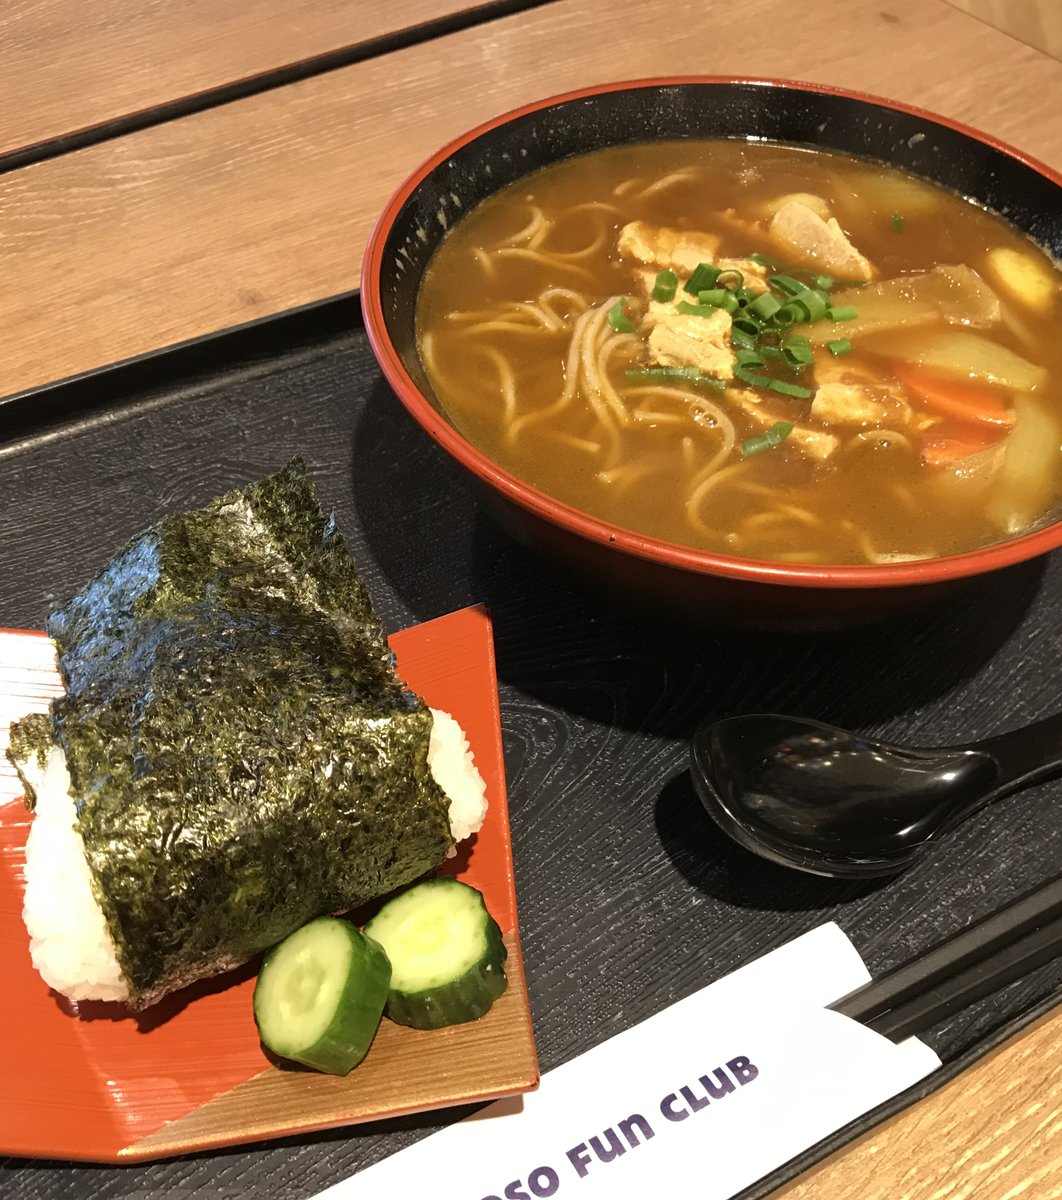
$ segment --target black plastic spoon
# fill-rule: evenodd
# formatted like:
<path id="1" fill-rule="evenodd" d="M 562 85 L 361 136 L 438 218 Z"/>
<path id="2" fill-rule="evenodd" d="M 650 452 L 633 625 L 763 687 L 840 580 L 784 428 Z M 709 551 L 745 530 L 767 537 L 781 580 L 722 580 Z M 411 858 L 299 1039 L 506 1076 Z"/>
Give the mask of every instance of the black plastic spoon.
<path id="1" fill-rule="evenodd" d="M 1062 713 L 1006 734 L 959 746 L 916 749 L 874 740 L 846 730 L 800 718 L 770 714 L 752 714 L 706 723 L 696 732 L 691 745 L 691 773 L 701 801 L 721 828 L 743 846 L 780 864 L 823 876 L 851 878 L 891 875 L 908 867 L 927 844 L 991 801 L 1062 770 Z"/>

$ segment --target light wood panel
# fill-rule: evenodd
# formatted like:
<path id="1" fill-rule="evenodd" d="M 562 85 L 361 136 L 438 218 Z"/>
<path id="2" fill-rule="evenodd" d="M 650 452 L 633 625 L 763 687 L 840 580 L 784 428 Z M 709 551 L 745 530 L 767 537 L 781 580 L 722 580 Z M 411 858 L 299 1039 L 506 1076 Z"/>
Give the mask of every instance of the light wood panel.
<path id="1" fill-rule="evenodd" d="M 773 1193 L 771 1200 L 1018 1200 L 1048 1200 L 1062 1196 L 1062 1013 L 1047 1017 L 929 1097 L 857 1141 L 793 1183 Z"/>
<path id="2" fill-rule="evenodd" d="M 1062 67 L 941 3 L 895 0 L 885 8 L 823 0 L 801 11 L 799 23 L 781 0 L 750 0 L 739 6 L 690 7 L 679 20 L 672 0 L 644 0 L 617 20 L 613 0 L 563 1 L 81 151 L 0 177 L 0 326 L 4 331 L 0 396 L 357 286 L 362 250 L 374 217 L 405 173 L 446 139 L 505 108 L 579 84 L 658 73 L 724 72 L 802 77 L 865 88 L 969 119 L 1055 163 L 1062 163 L 1062 126 L 1040 101 L 1062 90 Z M 931 72 L 924 68 L 925 45 L 948 45 Z"/>
<path id="3" fill-rule="evenodd" d="M 538 1085 L 538 1071 L 523 966 L 514 933 L 505 934 L 509 988 L 481 1020 L 434 1031 L 414 1030 L 383 1021 L 368 1055 L 351 1076 L 337 1077 L 273 1066 L 135 1144 L 122 1154 L 123 1159 L 134 1161 L 274 1137 L 292 1125 L 292 1113 L 298 1113 L 303 1128 L 330 1129 L 379 1119 L 382 1112 L 390 1116 L 429 1111 L 454 1104 L 455 1096 L 479 1101 L 518 1095 Z"/>
<path id="4" fill-rule="evenodd" d="M 492 0 L 389 0 L 385 3 L 332 0 L 185 0 L 165 4 L 156 0 L 8 0 L 0 6 L 0 156 L 40 143 L 273 71 L 288 65 L 355 46 L 459 12 L 487 7 Z"/>
<path id="5" fill-rule="evenodd" d="M 949 0 L 954 6 L 1062 61 L 1062 4 L 1057 0 Z"/>

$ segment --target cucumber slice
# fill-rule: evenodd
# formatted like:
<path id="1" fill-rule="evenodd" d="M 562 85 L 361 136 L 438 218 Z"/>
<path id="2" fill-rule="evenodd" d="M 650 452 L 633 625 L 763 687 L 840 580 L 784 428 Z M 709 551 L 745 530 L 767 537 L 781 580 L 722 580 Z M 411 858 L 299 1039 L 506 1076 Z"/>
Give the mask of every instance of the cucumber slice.
<path id="1" fill-rule="evenodd" d="M 322 917 L 297 930 L 266 955 L 254 992 L 253 1007 L 262 1042 L 275 1054 L 331 1074 L 345 1075 L 364 1057 L 378 1028 L 387 998 L 391 973 L 387 956 L 380 947 L 347 922 L 333 917 Z"/>
<path id="2" fill-rule="evenodd" d="M 393 966 L 386 1013 L 394 1022 L 422 1029 L 432 1029 L 479 1019 L 508 986 L 503 966 L 507 953 L 499 926 L 488 913 L 481 892 L 452 878 L 439 878 L 420 883 L 387 903 L 365 927 L 365 934 L 382 946 Z"/>

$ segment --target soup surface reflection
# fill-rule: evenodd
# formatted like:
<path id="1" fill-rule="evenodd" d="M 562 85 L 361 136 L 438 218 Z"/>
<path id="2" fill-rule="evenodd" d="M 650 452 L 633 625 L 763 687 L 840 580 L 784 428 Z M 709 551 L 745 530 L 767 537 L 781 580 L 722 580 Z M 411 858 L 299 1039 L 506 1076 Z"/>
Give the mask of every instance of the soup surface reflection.
<path id="1" fill-rule="evenodd" d="M 865 160 L 783 146 L 723 141 L 681 141 L 615 148 L 564 161 L 520 180 L 467 214 L 440 246 L 423 279 L 416 316 L 420 355 L 443 411 L 463 435 L 504 468 L 568 504 L 630 529 L 694 547 L 773 561 L 805 563 L 895 562 L 965 551 L 1029 530 L 1056 506 L 1062 493 L 1062 339 L 1057 338 L 1061 274 L 1046 254 L 1000 219 L 933 185 Z"/>

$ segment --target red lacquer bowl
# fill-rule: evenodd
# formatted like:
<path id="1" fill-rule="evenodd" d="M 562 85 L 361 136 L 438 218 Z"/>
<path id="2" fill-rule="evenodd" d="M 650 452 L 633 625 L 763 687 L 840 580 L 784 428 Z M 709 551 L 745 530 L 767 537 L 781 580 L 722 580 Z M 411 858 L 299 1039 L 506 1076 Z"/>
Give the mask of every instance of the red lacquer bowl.
<path id="1" fill-rule="evenodd" d="M 876 620 L 946 598 L 984 575 L 1037 557 L 1062 545 L 1062 521 L 969 553 L 893 565 L 791 565 L 701 551 L 634 532 L 581 511 L 546 494 L 499 466 L 464 438 L 441 413 L 417 355 L 413 320 L 419 283 L 431 255 L 455 221 L 490 194 L 529 172 L 574 154 L 623 143 L 681 137 L 758 138 L 838 150 L 888 162 L 943 185 L 996 211 L 1062 259 L 1062 174 L 971 128 L 892 101 L 813 84 L 716 78 L 677 78 L 634 81 L 588 88 L 531 104 L 477 127 L 438 151 L 403 183 L 378 220 L 367 247 L 362 278 L 362 304 L 368 332 L 378 363 L 403 404 L 427 433 L 478 480 L 485 506 L 510 533 L 614 595 L 686 615 L 766 627 L 840 626 Z"/>

